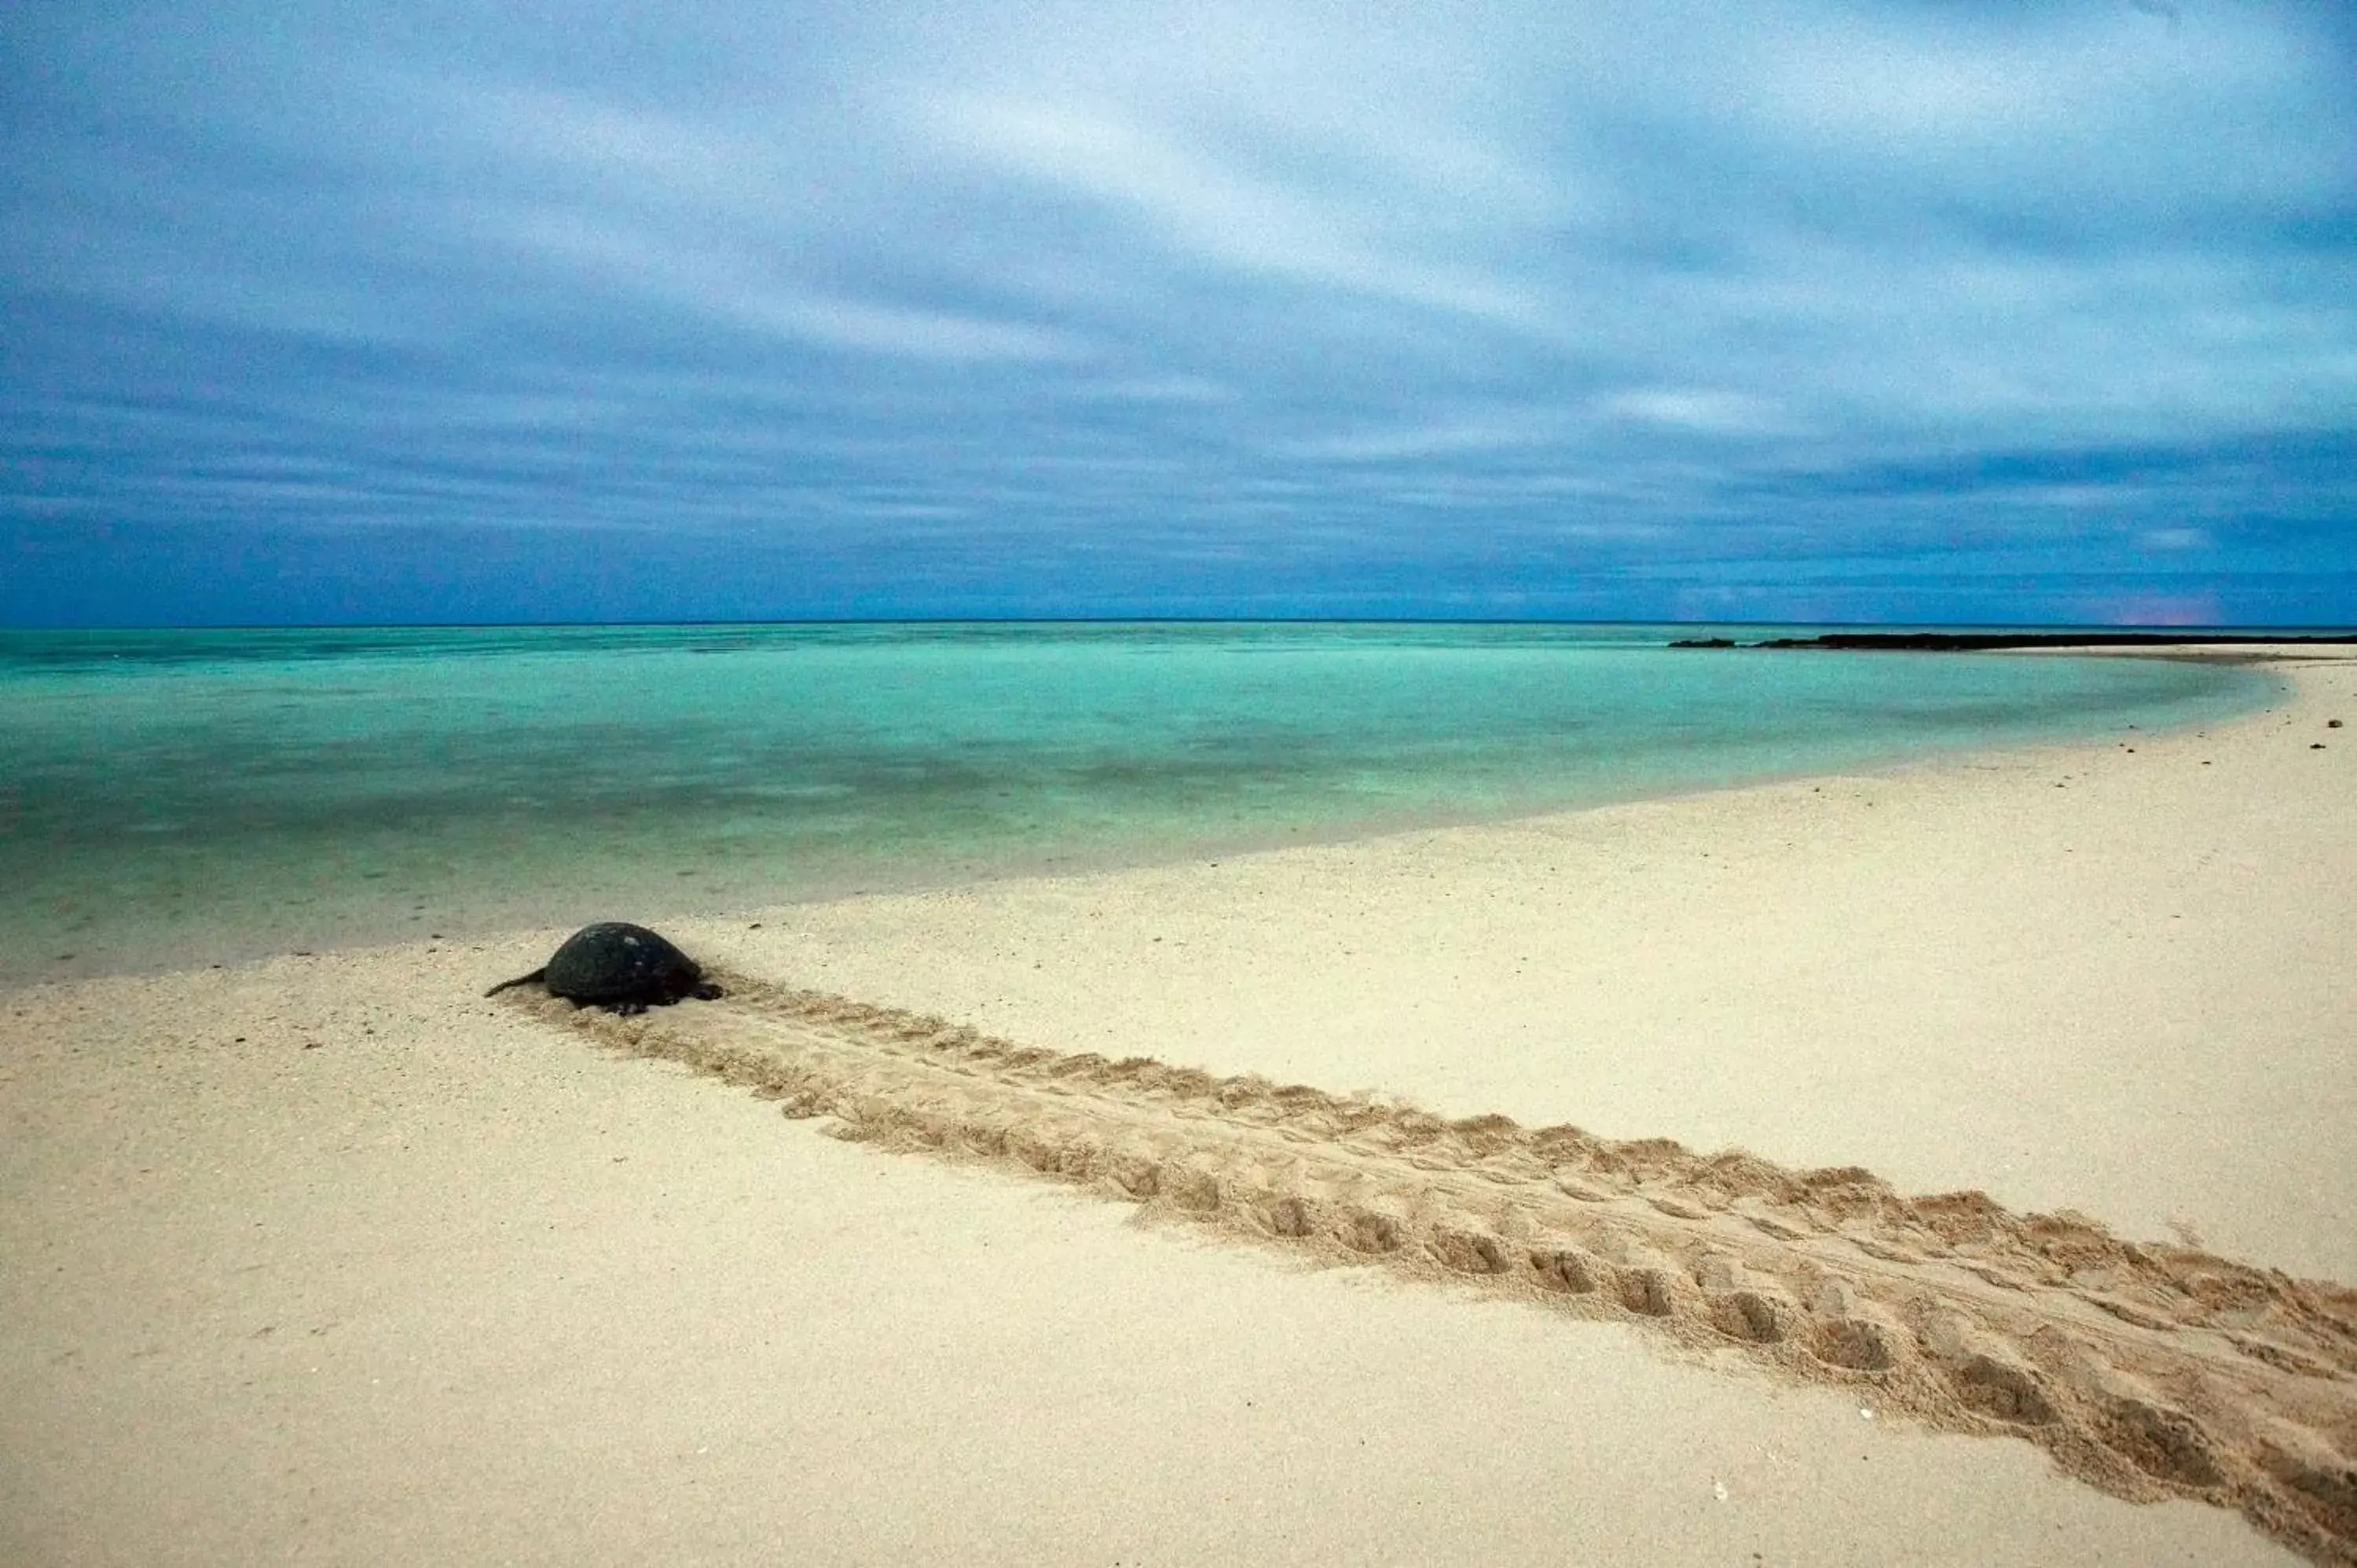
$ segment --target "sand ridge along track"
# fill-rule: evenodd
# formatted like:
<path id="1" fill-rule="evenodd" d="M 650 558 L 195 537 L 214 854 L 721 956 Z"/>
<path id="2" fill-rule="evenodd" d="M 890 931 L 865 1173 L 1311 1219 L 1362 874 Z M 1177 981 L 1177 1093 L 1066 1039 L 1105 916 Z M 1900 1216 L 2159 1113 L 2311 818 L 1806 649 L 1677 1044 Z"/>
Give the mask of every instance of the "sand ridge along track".
<path id="1" fill-rule="evenodd" d="M 1022 1047 L 932 1018 L 717 972 L 726 996 L 622 1018 L 522 991 L 509 1002 L 630 1054 L 673 1060 L 782 1101 L 788 1116 L 834 1116 L 837 1135 L 1001 1164 L 1307 1256 L 1384 1265 L 1405 1275 L 1464 1281 L 1588 1317 L 1644 1322 L 1691 1345 L 1741 1346 L 1760 1364 L 1813 1381 L 1849 1384 L 1940 1429 L 2028 1437 L 2075 1476 L 2126 1498 L 2195 1498 L 2230 1508 L 2316 1562 L 2357 1565 L 2357 1291 L 2241 1265 L 2195 1250 L 2129 1243 L 2075 1216 L 2017 1214 L 1974 1192 L 1909 1197 L 1857 1167 L 1793 1171 L 1738 1154 L 1702 1156 L 1669 1141 L 1608 1142 L 1569 1127 L 1526 1129 L 1501 1116 L 1448 1120 L 1397 1104 L 1170 1066 Z"/>

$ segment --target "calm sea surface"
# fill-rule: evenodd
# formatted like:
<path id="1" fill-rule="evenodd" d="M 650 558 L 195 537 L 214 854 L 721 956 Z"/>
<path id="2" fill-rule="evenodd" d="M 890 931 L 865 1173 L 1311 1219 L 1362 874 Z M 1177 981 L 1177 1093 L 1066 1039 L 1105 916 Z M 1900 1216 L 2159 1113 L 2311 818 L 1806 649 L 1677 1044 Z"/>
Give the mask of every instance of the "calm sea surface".
<path id="1" fill-rule="evenodd" d="M 2138 660 L 1667 651 L 1662 643 L 1700 628 L 1320 625 L 941 625 L 0 634 L 0 982 L 206 961 L 407 936 L 716 911 L 848 891 L 941 884 L 1022 870 L 1134 863 L 1665 793 L 1963 748 L 2217 719 L 2266 702 L 2276 683 L 2249 670 Z"/>

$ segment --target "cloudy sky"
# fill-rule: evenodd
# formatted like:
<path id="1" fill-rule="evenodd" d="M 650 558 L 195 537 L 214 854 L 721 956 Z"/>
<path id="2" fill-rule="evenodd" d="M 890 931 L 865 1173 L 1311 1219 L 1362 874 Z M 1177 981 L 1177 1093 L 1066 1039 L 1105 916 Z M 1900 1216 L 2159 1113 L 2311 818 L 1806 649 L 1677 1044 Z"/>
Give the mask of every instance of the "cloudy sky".
<path id="1" fill-rule="evenodd" d="M 0 623 L 537 619 L 1138 613 L 1911 620 L 2357 621 L 2357 10 L 2207 0 L 1942 0 L 1480 4 L 705 4 L 12 0 L 0 26 Z"/>

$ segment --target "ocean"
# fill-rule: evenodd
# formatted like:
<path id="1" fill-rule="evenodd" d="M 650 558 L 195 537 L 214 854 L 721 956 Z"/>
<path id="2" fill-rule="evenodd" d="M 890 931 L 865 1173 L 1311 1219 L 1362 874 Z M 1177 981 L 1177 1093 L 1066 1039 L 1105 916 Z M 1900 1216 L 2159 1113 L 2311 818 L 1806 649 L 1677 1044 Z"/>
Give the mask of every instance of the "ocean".
<path id="1" fill-rule="evenodd" d="M 642 920 L 1031 872 L 1138 864 L 1602 803 L 1975 748 L 2219 720 L 2269 701 L 2276 682 L 2249 668 L 2146 660 L 1668 650 L 1672 637 L 1750 634 L 1745 628 L 1157 622 L 0 633 L 0 983 L 239 960 L 280 951 L 628 918 Z"/>

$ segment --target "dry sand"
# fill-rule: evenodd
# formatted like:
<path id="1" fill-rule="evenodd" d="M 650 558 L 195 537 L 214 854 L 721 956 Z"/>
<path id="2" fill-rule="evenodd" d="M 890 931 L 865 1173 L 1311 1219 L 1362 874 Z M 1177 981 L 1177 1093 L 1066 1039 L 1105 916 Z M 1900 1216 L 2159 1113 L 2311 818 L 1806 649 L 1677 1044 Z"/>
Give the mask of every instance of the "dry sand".
<path id="1" fill-rule="evenodd" d="M 2294 700 L 2234 725 L 1197 865 L 772 910 L 676 933 L 729 972 L 731 996 L 620 1024 L 475 993 L 544 954 L 547 937 L 33 988 L 0 1003 L 0 1563 L 821 1561 L 2239 1563 L 2347 1556 L 2357 1428 L 2352 1298 L 2311 1281 L 2357 1275 L 2357 662 L 2289 664 Z M 1174 1066 L 1402 1098 L 1471 1125 L 1415 1118 L 1372 1101 L 1223 1083 Z M 642 1054 L 720 1070 L 824 1122 Z M 1758 1155 L 1717 1163 L 1626 1139 Z"/>

